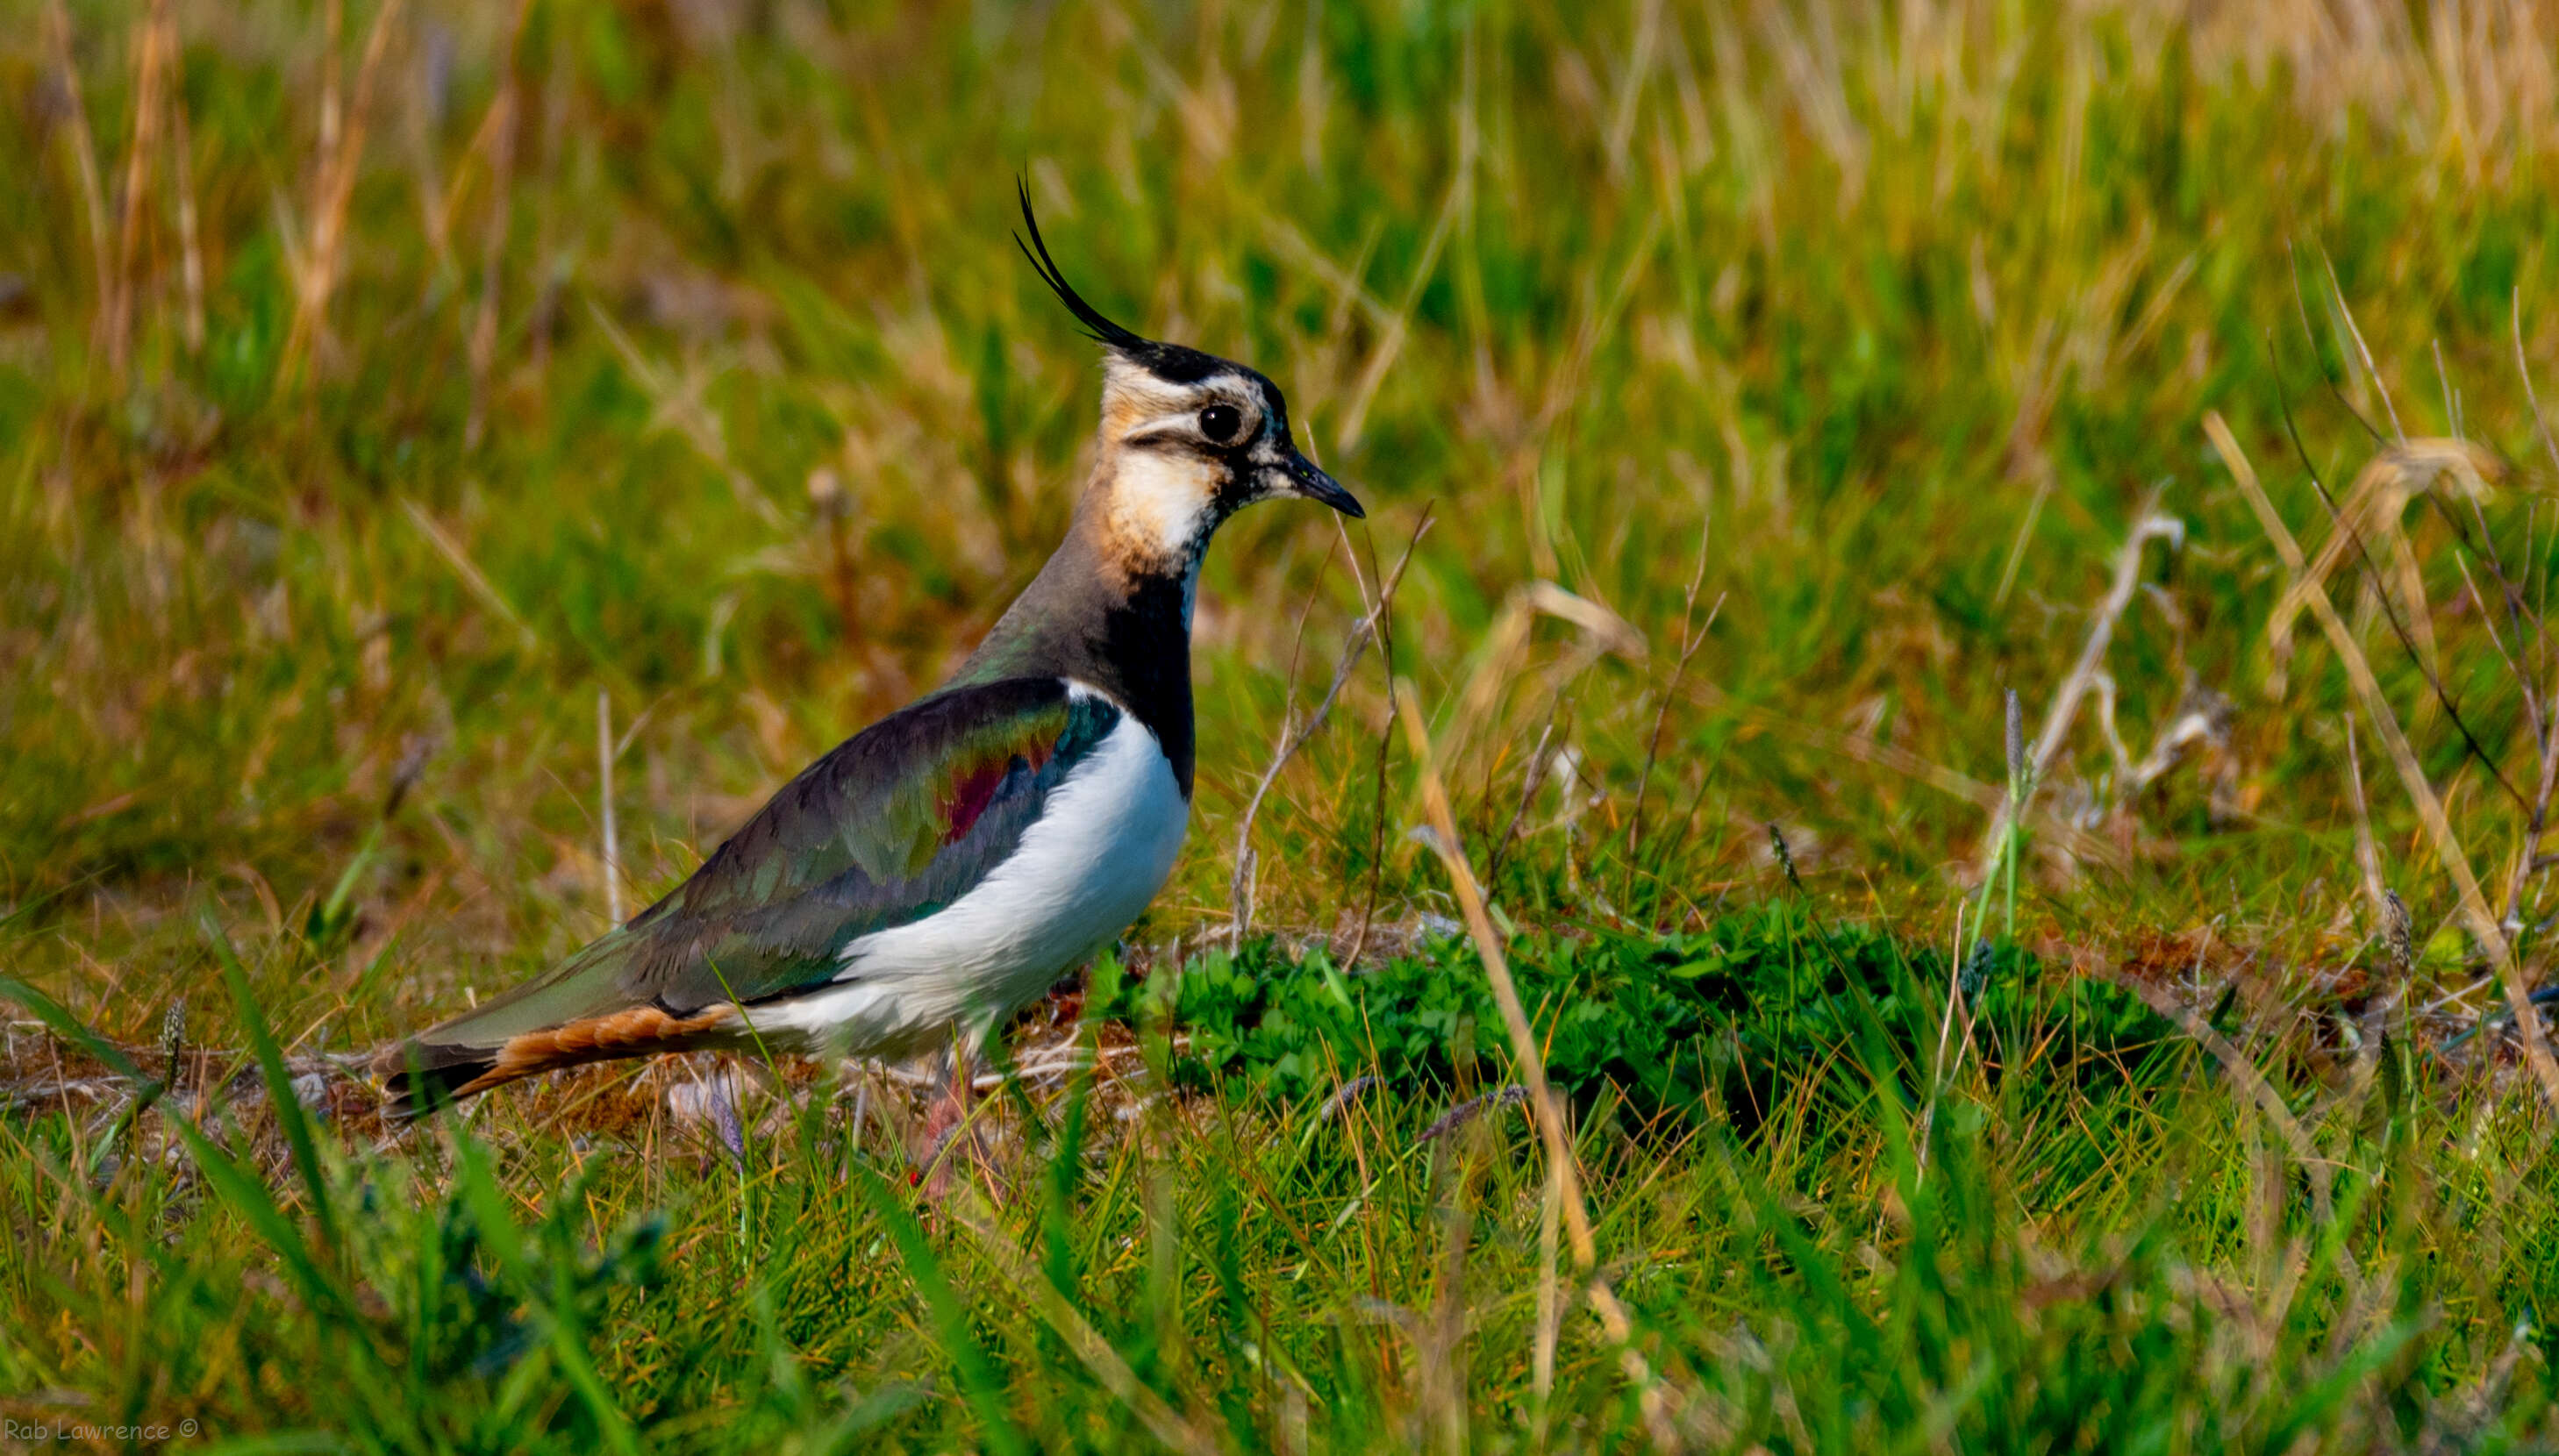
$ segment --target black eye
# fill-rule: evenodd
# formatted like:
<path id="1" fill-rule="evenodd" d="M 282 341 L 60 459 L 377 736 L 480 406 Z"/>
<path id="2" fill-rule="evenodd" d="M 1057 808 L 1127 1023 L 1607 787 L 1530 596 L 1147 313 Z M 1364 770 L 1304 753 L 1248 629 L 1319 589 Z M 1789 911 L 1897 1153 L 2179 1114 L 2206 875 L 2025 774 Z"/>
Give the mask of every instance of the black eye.
<path id="1" fill-rule="evenodd" d="M 1242 414 L 1238 408 L 1230 404 L 1219 403 L 1206 406 L 1199 415 L 1199 428 L 1210 441 L 1222 443 L 1232 440 L 1242 426 Z"/>

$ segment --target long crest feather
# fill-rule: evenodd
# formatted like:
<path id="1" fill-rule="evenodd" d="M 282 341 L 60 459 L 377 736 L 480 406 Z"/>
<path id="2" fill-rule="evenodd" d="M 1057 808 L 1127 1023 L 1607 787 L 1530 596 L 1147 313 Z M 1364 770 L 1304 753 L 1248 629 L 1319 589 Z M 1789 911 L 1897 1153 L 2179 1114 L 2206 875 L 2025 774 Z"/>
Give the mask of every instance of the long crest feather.
<path id="1" fill-rule="evenodd" d="M 1065 279 L 1046 248 L 1034 216 L 1026 180 L 1017 177 L 1020 210 L 1029 234 L 1027 243 L 1018 232 L 1014 238 L 1043 281 L 1078 320 L 1090 337 L 1108 347 L 1140 354 L 1158 347 L 1152 342 L 1112 321 L 1081 296 Z"/>

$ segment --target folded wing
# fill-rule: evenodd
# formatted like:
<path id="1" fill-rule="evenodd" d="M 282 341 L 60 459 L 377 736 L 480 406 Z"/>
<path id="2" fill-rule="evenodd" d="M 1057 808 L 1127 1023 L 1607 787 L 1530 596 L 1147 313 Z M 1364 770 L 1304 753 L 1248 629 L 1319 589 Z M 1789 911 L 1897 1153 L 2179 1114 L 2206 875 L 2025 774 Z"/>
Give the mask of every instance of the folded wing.
<path id="1" fill-rule="evenodd" d="M 463 1094 L 542 1068 L 695 1044 L 735 1010 L 820 987 L 834 976 L 842 948 L 855 938 L 922 919 L 965 895 L 1015 849 L 1059 783 L 1118 724 L 1122 713 L 1109 699 L 1052 677 L 1025 677 L 956 687 L 901 710 L 842 744 L 792 780 L 678 888 L 537 979 L 385 1052 L 382 1065 L 403 1107 L 433 1085 Z"/>

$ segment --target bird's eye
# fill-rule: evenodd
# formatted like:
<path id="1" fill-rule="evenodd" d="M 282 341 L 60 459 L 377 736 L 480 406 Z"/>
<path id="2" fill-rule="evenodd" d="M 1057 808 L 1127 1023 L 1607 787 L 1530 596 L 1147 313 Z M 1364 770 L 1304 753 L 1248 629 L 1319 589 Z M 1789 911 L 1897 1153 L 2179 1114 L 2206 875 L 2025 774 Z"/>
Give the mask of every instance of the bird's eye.
<path id="1" fill-rule="evenodd" d="M 1214 442 L 1224 443 L 1233 439 L 1242 426 L 1242 414 L 1238 408 L 1230 404 L 1216 403 L 1205 407 L 1199 414 L 1199 427 L 1205 437 Z"/>

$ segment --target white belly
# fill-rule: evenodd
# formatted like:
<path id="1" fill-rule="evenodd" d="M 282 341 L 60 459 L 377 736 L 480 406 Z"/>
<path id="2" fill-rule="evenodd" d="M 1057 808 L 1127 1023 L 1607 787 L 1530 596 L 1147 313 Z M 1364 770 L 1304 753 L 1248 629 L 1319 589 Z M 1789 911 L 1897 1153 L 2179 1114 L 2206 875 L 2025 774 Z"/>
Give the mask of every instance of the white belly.
<path id="1" fill-rule="evenodd" d="M 914 1054 L 957 1033 L 971 1043 L 1129 926 L 1167 880 L 1185 834 L 1189 808 L 1157 740 L 1133 715 L 1126 715 L 1058 785 L 1010 857 L 953 904 L 921 920 L 861 937 L 845 946 L 836 985 L 751 1011 L 757 1034 L 827 1053 L 894 1057 Z"/>

